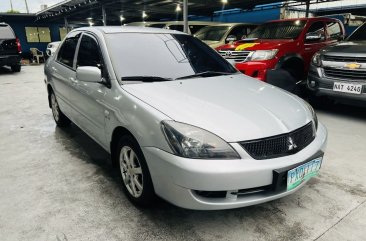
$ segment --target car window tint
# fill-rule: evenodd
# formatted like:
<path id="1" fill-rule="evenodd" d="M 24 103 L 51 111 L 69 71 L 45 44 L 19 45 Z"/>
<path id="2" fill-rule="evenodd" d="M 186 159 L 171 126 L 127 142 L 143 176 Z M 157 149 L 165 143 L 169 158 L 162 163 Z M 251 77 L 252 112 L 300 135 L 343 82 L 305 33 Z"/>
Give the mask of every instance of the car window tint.
<path id="1" fill-rule="evenodd" d="M 13 32 L 10 27 L 6 25 L 4 26 L 5 25 L 0 25 L 0 39 L 14 39 L 15 37 L 13 33 Z"/>
<path id="2" fill-rule="evenodd" d="M 321 40 L 307 40 L 307 42 L 315 42 L 324 41 L 325 39 L 325 26 L 323 22 L 321 21 L 317 21 L 312 24 L 307 31 L 306 35 L 313 35 L 317 34 L 322 35 L 322 36 Z"/>
<path id="3" fill-rule="evenodd" d="M 364 24 L 352 33 L 350 37 L 347 39 L 350 41 L 366 41 L 366 23 Z"/>
<path id="4" fill-rule="evenodd" d="M 183 32 L 184 28 L 184 26 L 182 25 L 170 25 L 168 28 L 168 29 L 175 30 Z"/>
<path id="5" fill-rule="evenodd" d="M 95 39 L 90 36 L 86 35 L 83 35 L 81 40 L 77 58 L 77 66 L 91 66 L 100 67 L 101 62 L 100 51 L 99 46 Z"/>
<path id="6" fill-rule="evenodd" d="M 245 35 L 247 35 L 247 27 L 245 26 L 238 26 L 234 27 L 230 32 L 229 35 L 234 35 L 238 41 L 239 40 L 243 38 L 242 37 Z"/>
<path id="7" fill-rule="evenodd" d="M 189 25 L 190 30 L 191 34 L 194 34 L 201 29 L 207 25 Z"/>
<path id="8" fill-rule="evenodd" d="M 57 60 L 65 65 L 71 67 L 72 69 L 73 65 L 73 62 L 76 48 L 80 35 L 75 36 L 66 38 L 60 49 L 57 59 Z"/>
<path id="9" fill-rule="evenodd" d="M 212 71 L 230 73 L 237 73 L 234 67 L 219 55 L 216 51 L 209 47 L 198 39 L 192 36 L 183 34 L 161 34 L 123 33 L 117 34 L 106 34 L 107 48 L 116 73 L 119 78 L 129 76 L 154 76 L 173 79 L 207 71 Z M 139 46 L 138 51 L 136 50 L 136 46 Z"/>
<path id="10" fill-rule="evenodd" d="M 327 30 L 329 35 L 332 40 L 337 40 L 341 38 L 342 34 L 341 28 L 338 22 L 331 22 L 327 23 Z"/>

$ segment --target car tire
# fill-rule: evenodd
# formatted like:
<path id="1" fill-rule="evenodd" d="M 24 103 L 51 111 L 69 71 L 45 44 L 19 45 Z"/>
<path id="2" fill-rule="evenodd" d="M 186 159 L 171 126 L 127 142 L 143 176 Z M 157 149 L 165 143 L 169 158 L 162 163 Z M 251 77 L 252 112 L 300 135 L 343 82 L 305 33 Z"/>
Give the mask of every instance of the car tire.
<path id="1" fill-rule="evenodd" d="M 20 72 L 21 70 L 21 65 L 19 64 L 15 65 L 12 65 L 11 68 L 12 72 Z"/>
<path id="2" fill-rule="evenodd" d="M 52 92 L 51 91 L 49 98 L 50 104 L 52 111 L 53 116 L 57 126 L 61 127 L 65 127 L 70 125 L 71 123 L 70 119 L 64 115 L 62 111 L 61 111 L 57 101 L 56 95 Z"/>
<path id="3" fill-rule="evenodd" d="M 135 204 L 142 206 L 152 206 L 156 200 L 156 197 L 152 181 L 148 167 L 145 158 L 141 149 L 137 141 L 130 135 L 123 135 L 119 140 L 116 151 L 116 162 L 121 179 L 123 190 L 129 199 Z"/>

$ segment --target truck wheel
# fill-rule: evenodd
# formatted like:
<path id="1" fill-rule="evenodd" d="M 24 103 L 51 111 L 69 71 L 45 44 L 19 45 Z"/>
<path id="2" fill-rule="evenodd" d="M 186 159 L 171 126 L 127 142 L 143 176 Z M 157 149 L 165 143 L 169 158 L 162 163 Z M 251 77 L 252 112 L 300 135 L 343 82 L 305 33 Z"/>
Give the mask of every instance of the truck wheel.
<path id="1" fill-rule="evenodd" d="M 20 72 L 21 70 L 21 65 L 19 64 L 15 65 L 13 65 L 11 66 L 11 70 L 14 72 Z"/>
<path id="2" fill-rule="evenodd" d="M 50 104 L 52 111 L 53 116 L 56 123 L 58 127 L 64 127 L 69 126 L 71 122 L 62 112 L 59 107 L 55 94 L 52 92 L 51 91 L 50 98 Z"/>
<path id="3" fill-rule="evenodd" d="M 123 135 L 120 139 L 117 145 L 116 153 L 116 157 L 118 165 L 119 172 L 122 179 L 123 189 L 125 193 L 132 202 L 138 205 L 145 206 L 149 206 L 153 205 L 156 198 L 149 170 L 145 159 L 141 149 L 138 143 L 132 136 L 128 135 Z"/>

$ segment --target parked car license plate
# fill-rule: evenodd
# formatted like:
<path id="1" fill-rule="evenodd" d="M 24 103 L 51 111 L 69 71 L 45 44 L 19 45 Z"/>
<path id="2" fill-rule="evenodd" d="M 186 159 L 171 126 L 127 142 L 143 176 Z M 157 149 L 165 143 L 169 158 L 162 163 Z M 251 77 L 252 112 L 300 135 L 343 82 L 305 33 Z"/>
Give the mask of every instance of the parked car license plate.
<path id="1" fill-rule="evenodd" d="M 322 163 L 322 157 L 318 158 L 308 162 L 288 171 L 287 178 L 287 190 L 291 190 L 295 188 L 303 182 L 318 174 L 320 168 Z"/>
<path id="2" fill-rule="evenodd" d="M 360 84 L 354 84 L 338 82 L 335 82 L 333 87 L 333 91 L 348 93 L 359 94 L 361 94 L 362 90 L 362 85 Z"/>

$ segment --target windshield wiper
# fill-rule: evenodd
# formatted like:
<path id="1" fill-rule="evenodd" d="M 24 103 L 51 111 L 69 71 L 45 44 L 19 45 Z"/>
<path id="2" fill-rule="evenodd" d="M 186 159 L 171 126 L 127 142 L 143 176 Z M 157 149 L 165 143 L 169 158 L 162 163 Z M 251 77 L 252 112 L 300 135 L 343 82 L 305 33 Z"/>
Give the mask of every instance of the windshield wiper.
<path id="1" fill-rule="evenodd" d="M 170 78 L 166 78 L 155 76 L 127 76 L 120 79 L 123 81 L 133 81 L 150 82 L 160 82 L 167 81 L 171 81 L 174 80 Z"/>
<path id="2" fill-rule="evenodd" d="M 200 77 L 208 77 L 224 75 L 231 75 L 235 73 L 222 72 L 212 71 L 205 71 L 203 72 L 197 73 L 193 75 L 190 75 L 177 78 L 175 80 L 187 79 L 191 78 Z"/>

